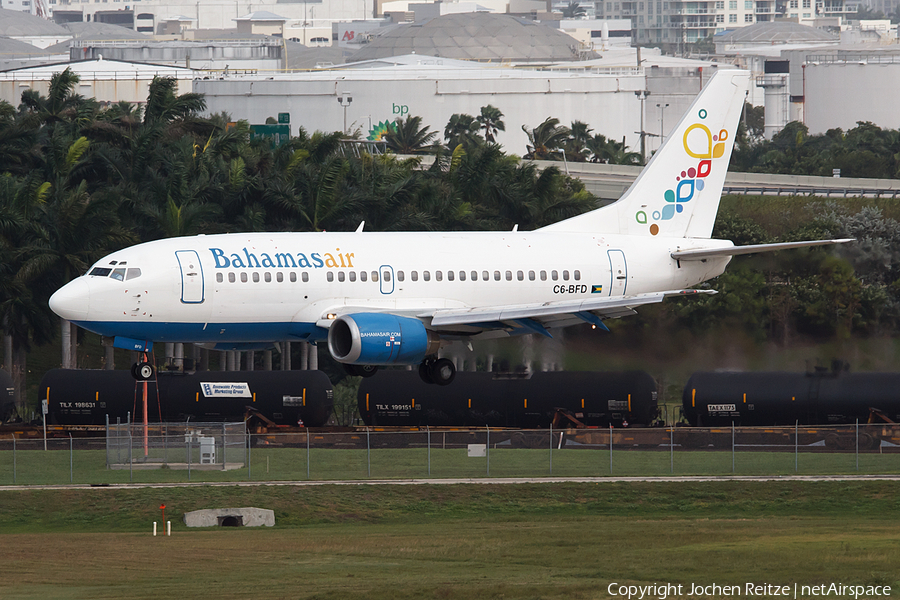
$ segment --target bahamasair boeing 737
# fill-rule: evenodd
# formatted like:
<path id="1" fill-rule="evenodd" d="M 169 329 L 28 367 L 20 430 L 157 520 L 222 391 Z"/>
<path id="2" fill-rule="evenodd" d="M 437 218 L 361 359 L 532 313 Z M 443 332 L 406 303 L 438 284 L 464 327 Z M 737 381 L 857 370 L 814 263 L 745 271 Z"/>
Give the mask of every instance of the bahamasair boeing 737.
<path id="1" fill-rule="evenodd" d="M 238 233 L 174 238 L 148 242 L 112 253 L 51 296 L 50 306 L 55 313 L 90 331 L 112 338 L 116 347 L 149 353 L 153 342 L 190 342 L 221 350 L 273 347 L 278 341 L 327 341 L 329 353 L 353 374 L 370 375 L 380 366 L 417 365 L 424 380 L 445 385 L 456 376 L 453 362 L 437 357 L 442 344 L 524 334 L 550 335 L 554 329 L 582 323 L 603 327 L 603 320 L 634 314 L 634 308 L 670 297 L 705 291 L 687 289 L 721 274 L 733 255 L 849 241 L 828 240 L 735 247 L 730 241 L 710 239 L 749 79 L 747 71 L 721 70 L 711 78 L 667 140 L 625 194 L 614 204 L 529 232 L 380 232 L 312 233 Z M 154 369 L 145 359 L 131 370 L 139 380 L 151 378 Z"/>

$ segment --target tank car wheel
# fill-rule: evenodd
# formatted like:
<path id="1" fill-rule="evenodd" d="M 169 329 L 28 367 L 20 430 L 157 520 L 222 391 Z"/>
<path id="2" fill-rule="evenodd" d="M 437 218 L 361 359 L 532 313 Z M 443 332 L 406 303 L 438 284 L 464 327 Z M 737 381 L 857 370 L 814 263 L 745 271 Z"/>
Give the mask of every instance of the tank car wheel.
<path id="1" fill-rule="evenodd" d="M 429 374 L 432 381 L 438 385 L 444 386 L 448 385 L 454 380 L 456 373 L 456 369 L 453 363 L 449 359 L 444 358 L 434 361 L 429 367 Z"/>
<path id="2" fill-rule="evenodd" d="M 351 376 L 357 376 L 366 378 L 374 376 L 378 372 L 378 367 L 373 365 L 362 365 L 344 364 L 343 367 L 346 373 Z"/>
<path id="3" fill-rule="evenodd" d="M 148 362 L 142 362 L 136 363 L 133 368 L 133 373 L 138 381 L 146 381 L 152 379 L 155 373 L 154 367 Z"/>

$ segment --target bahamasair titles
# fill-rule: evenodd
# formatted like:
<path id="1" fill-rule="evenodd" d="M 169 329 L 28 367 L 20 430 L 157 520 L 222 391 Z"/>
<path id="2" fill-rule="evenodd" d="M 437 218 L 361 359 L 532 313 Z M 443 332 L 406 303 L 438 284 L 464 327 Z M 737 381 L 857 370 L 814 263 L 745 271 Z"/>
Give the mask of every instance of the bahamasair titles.
<path id="1" fill-rule="evenodd" d="M 153 342 L 189 342 L 220 350 L 269 348 L 282 341 L 327 342 L 328 352 L 352 374 L 371 375 L 379 366 L 417 365 L 424 380 L 447 385 L 455 375 L 454 363 L 438 355 L 443 344 L 526 334 L 552 335 L 554 329 L 585 323 L 604 328 L 603 321 L 634 314 L 637 307 L 681 295 L 709 292 L 690 288 L 721 274 L 733 255 L 849 241 L 827 240 L 735 247 L 730 241 L 710 239 L 749 79 L 746 71 L 722 70 L 713 76 L 639 177 L 616 203 L 531 232 L 365 232 L 362 224 L 356 232 L 272 233 L 240 233 L 173 238 L 140 244 L 110 254 L 51 296 L 52 311 L 88 330 L 113 339 L 116 347 L 149 352 Z M 152 378 L 153 368 L 146 360 L 132 369 L 138 379 Z"/>

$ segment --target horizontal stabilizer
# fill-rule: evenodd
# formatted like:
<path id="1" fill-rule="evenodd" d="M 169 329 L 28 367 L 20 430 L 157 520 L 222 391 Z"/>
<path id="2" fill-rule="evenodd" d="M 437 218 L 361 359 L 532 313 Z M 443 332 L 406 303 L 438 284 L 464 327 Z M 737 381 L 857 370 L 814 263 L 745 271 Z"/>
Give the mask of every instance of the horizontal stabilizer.
<path id="1" fill-rule="evenodd" d="M 820 240 L 765 244 L 726 247 L 726 248 L 695 249 L 671 252 L 671 258 L 684 261 L 693 260 L 703 260 L 716 257 L 741 255 L 805 247 L 840 244 L 851 242 L 856 239 L 835 239 L 831 240 Z"/>

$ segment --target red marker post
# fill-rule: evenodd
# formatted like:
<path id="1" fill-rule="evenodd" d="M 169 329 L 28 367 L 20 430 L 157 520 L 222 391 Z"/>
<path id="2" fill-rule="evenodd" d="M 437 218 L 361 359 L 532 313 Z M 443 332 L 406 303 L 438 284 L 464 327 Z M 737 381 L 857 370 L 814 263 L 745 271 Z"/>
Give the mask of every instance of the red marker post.
<path id="1" fill-rule="evenodd" d="M 162 520 L 163 526 L 164 528 L 166 523 L 165 514 L 165 508 L 166 508 L 165 504 L 161 504 L 159 508 L 162 512 Z"/>

